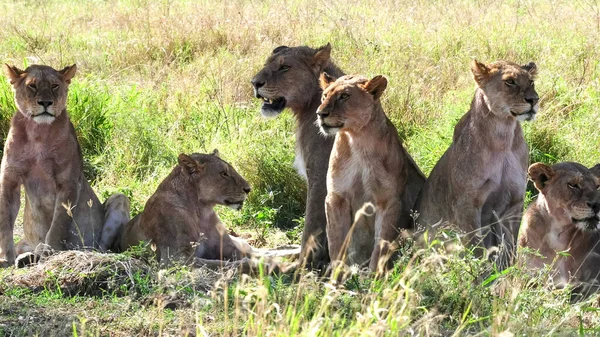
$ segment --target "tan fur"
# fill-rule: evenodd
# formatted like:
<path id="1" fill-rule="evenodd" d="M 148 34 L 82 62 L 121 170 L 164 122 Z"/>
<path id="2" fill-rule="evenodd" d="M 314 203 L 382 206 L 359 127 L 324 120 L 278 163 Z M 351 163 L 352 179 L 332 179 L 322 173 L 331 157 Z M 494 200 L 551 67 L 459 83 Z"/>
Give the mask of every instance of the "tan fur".
<path id="1" fill-rule="evenodd" d="M 599 190 L 600 179 L 581 164 L 567 162 L 556 164 L 551 167 L 538 162 L 530 166 L 529 174 L 539 194 L 536 200 L 530 204 L 523 218 L 523 227 L 519 236 L 519 245 L 539 251 L 542 257 L 532 255 L 527 257 L 526 263 L 529 268 L 541 269 L 546 264 L 554 264 L 554 285 L 561 287 L 570 282 L 577 284 L 600 284 L 600 194 Z M 566 252 L 570 255 L 557 257 L 557 252 Z"/>
<path id="2" fill-rule="evenodd" d="M 299 254 L 299 250 L 277 251 L 266 251 L 254 249 L 243 240 L 230 236 L 213 208 L 217 205 L 225 205 L 239 210 L 250 191 L 250 185 L 229 164 L 218 157 L 218 150 L 210 154 L 180 154 L 179 163 L 162 182 L 146 204 L 143 212 L 132 219 L 125 227 L 120 240 L 119 249 L 123 251 L 144 241 L 156 246 L 157 256 L 162 265 L 169 265 L 172 260 L 197 266 L 216 267 L 227 264 L 229 260 L 239 261 L 245 271 L 251 271 L 255 266 L 253 261 L 247 258 L 259 256 L 291 256 Z"/>
<path id="3" fill-rule="evenodd" d="M 387 262 L 392 244 L 398 236 L 401 229 L 413 229 L 410 211 L 412 205 L 408 201 L 406 186 L 409 171 L 422 176 L 421 172 L 405 150 L 394 126 L 384 113 L 379 99 L 388 84 L 386 78 L 380 75 L 368 81 L 365 77 L 351 75 L 343 76 L 336 80 L 325 72 L 321 77 L 321 85 L 324 89 L 322 103 L 317 111 L 319 125 L 323 133 L 329 136 L 335 136 L 335 141 L 329 162 L 327 181 L 328 194 L 326 200 L 327 234 L 331 261 L 347 260 L 352 264 L 361 264 L 370 260 L 369 266 L 372 271 L 382 272 L 389 266 Z M 356 213 L 366 204 L 372 204 L 374 216 L 362 216 Z"/>
<path id="4" fill-rule="evenodd" d="M 327 170 L 329 158 L 333 144 L 333 137 L 325 138 L 319 131 L 316 121 L 316 111 L 321 103 L 321 90 L 318 80 L 321 73 L 326 72 L 335 77 L 343 76 L 343 72 L 330 61 L 331 45 L 327 45 L 316 49 L 303 46 L 297 47 L 280 46 L 274 50 L 267 60 L 265 66 L 252 78 L 255 96 L 266 101 L 261 110 L 264 116 L 276 116 L 286 108 L 290 108 L 296 118 L 296 167 L 301 174 L 305 175 L 308 187 L 306 204 L 305 223 L 302 241 L 302 259 L 308 267 L 323 268 L 329 260 L 325 230 L 326 223 L 325 208 Z M 409 178 L 409 189 L 413 205 L 426 178 L 420 174 Z M 268 100 L 273 100 L 274 104 L 269 104 Z"/>
<path id="5" fill-rule="evenodd" d="M 500 61 L 487 65 L 474 61 L 472 65 L 473 76 L 478 86 L 470 109 L 455 127 L 453 142 L 435 166 L 423 188 L 417 207 L 419 214 L 418 223 L 429 226 L 442 223 L 452 223 L 467 233 L 466 240 L 471 246 L 480 244 L 489 249 L 504 244 L 498 263 L 501 268 L 511 263 L 522 213 L 528 161 L 528 149 L 518 120 L 532 120 L 538 109 L 538 96 L 534 88 L 533 81 L 537 71 L 535 64 L 531 63 L 521 66 L 511 62 Z M 431 230 L 429 237 L 434 236 Z"/>
<path id="6" fill-rule="evenodd" d="M 0 266 L 12 265 L 15 261 L 15 255 L 28 252 L 43 244 L 52 249 L 61 250 L 82 247 L 106 249 L 111 243 L 111 234 L 103 235 L 104 231 L 113 232 L 129 220 L 129 202 L 124 195 L 116 195 L 110 198 L 105 206 L 100 203 L 83 174 L 83 164 L 80 147 L 66 109 L 68 86 L 76 71 L 75 65 L 57 71 L 49 66 L 34 65 L 23 70 L 5 64 L 5 71 L 13 88 L 18 112 L 14 115 L 5 145 L 0 174 Z M 16 253 L 13 243 L 13 227 L 20 205 L 20 188 L 22 184 L 25 188 L 24 237 L 18 245 Z M 113 209 L 118 213 L 112 214 Z"/>

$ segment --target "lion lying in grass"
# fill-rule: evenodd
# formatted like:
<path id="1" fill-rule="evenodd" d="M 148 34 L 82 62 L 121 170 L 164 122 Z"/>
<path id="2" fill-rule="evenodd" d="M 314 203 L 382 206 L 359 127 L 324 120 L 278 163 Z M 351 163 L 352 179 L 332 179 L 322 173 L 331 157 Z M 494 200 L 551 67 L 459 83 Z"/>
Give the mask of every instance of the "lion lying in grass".
<path id="1" fill-rule="evenodd" d="M 239 210 L 251 189 L 247 181 L 240 176 L 231 165 L 220 158 L 216 149 L 212 154 L 179 154 L 178 164 L 162 182 L 147 202 L 143 212 L 132 219 L 123 229 L 116 250 L 125 251 L 130 247 L 138 245 L 141 241 L 150 242 L 155 249 L 161 265 L 167 266 L 173 261 L 198 266 L 207 266 L 213 268 L 234 264 L 240 264 L 244 272 L 256 271 L 257 265 L 252 257 L 293 257 L 299 254 L 299 249 L 285 250 L 262 250 L 254 249 L 244 241 L 229 235 L 213 208 L 217 205 L 225 205 Z M 272 267 L 279 268 L 278 264 L 273 261 Z M 290 266 L 284 266 L 283 271 L 287 270 Z"/>
<path id="2" fill-rule="evenodd" d="M 388 268 L 387 262 L 392 250 L 392 244 L 398 236 L 401 229 L 412 229 L 413 225 L 410 215 L 411 203 L 407 187 L 407 177 L 422 174 L 403 146 L 395 127 L 385 114 L 379 100 L 387 85 L 387 79 L 382 76 L 377 76 L 370 80 L 360 76 L 352 75 L 343 76 L 337 79 L 325 73 L 320 78 L 323 91 L 322 103 L 317 110 L 318 122 L 324 135 L 336 137 L 329 162 L 327 181 L 328 194 L 326 199 L 327 233 L 331 261 L 347 260 L 352 264 L 361 264 L 369 260 L 369 266 L 372 271 L 381 272 Z M 370 216 L 360 214 L 364 204 L 372 203 L 374 214 Z"/>
<path id="3" fill-rule="evenodd" d="M 546 265 L 553 265 L 555 286 L 562 287 L 569 283 L 582 287 L 593 286 L 597 289 L 600 285 L 600 178 L 591 171 L 579 163 L 566 162 L 550 166 L 540 163 L 535 163 L 529 167 L 529 175 L 539 193 L 537 199 L 531 203 L 524 215 L 522 229 L 519 239 L 519 245 L 539 251 L 541 256 L 533 255 L 527 257 L 526 263 L 529 268 L 541 269 Z M 569 253 L 557 255 L 558 251 Z"/>
<path id="4" fill-rule="evenodd" d="M 75 131 L 66 109 L 68 87 L 77 70 L 75 64 L 58 71 L 48 66 L 33 65 L 24 70 L 6 64 L 4 69 L 13 88 L 18 112 L 14 115 L 5 144 L 0 173 L 0 268 L 14 264 L 16 255 L 33 251 L 64 250 L 76 248 L 99 248 L 104 251 L 110 246 L 119 228 L 129 221 L 129 201 L 123 194 L 116 194 L 110 197 L 104 205 L 98 199 L 83 174 L 83 159 Z M 13 226 L 20 207 L 20 187 L 25 187 L 24 237 L 15 247 L 13 243 Z"/>
<path id="5" fill-rule="evenodd" d="M 497 265 L 502 269 L 512 262 L 521 219 L 527 178 L 526 177 L 529 153 L 519 121 L 532 120 L 537 112 L 539 99 L 533 83 L 538 69 L 534 63 L 521 66 L 512 62 L 500 61 L 487 65 L 474 60 L 471 69 L 478 87 L 469 110 L 456 125 L 452 143 L 433 169 L 424 185 L 416 207 L 419 214 L 417 222 L 430 228 L 429 238 L 435 237 L 433 230 L 436 224 L 450 223 L 456 225 L 466 233 L 465 240 L 469 246 L 481 245 L 492 253 L 500 246 L 504 246 L 498 256 Z"/>

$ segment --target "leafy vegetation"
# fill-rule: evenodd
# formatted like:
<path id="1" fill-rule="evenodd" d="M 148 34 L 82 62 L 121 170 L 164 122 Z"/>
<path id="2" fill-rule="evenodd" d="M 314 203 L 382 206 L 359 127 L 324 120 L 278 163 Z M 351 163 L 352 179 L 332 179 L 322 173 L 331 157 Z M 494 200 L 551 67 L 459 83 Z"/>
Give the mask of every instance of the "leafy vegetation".
<path id="1" fill-rule="evenodd" d="M 299 242 L 306 189 L 303 180 L 293 171 L 294 119 L 288 112 L 270 121 L 259 116 L 259 102 L 253 99 L 249 82 L 273 48 L 281 44 L 319 46 L 331 41 L 334 61 L 348 73 L 385 74 L 390 81 L 382 102 L 408 149 L 425 173 L 429 172 L 450 143 L 454 124 L 468 108 L 474 88 L 468 65 L 473 57 L 485 62 L 506 58 L 520 63 L 535 61 L 540 71 L 536 85 L 542 108 L 536 121 L 524 125 L 532 160 L 550 163 L 571 160 L 590 166 L 600 161 L 599 60 L 600 6 L 592 1 L 441 0 L 437 1 L 350 0 L 232 1 L 151 1 L 147 0 L 45 1 L 0 2 L 0 60 L 20 66 L 38 62 L 58 67 L 77 62 L 79 71 L 70 89 L 69 110 L 85 155 L 85 173 L 102 199 L 118 191 L 130 196 L 134 215 L 143 209 L 145 202 L 174 165 L 179 152 L 208 152 L 215 148 L 250 182 L 254 189 L 242 213 L 220 208 L 220 216 L 237 232 L 248 232 L 254 245 L 269 246 Z M 120 335 L 294 335 L 321 336 L 340 335 L 598 335 L 600 319 L 595 298 L 576 304 L 569 304 L 569 290 L 551 290 L 542 286 L 550 271 L 533 276 L 518 265 L 498 274 L 487 263 L 473 258 L 469 252 L 441 253 L 436 247 L 416 252 L 410 245 L 390 275 L 380 280 L 357 270 L 342 286 L 303 272 L 295 282 L 285 277 L 244 277 L 229 271 L 217 276 L 183 268 L 161 271 L 149 263 L 147 272 L 134 277 L 136 286 L 118 285 L 103 294 L 66 294 L 61 286 L 48 286 L 42 291 L 33 291 L 8 280 L 21 270 L 0 270 L 0 331 L 7 335 L 73 336 Z M 0 139 L 4 140 L 15 108 L 9 84 L 0 80 Z"/>

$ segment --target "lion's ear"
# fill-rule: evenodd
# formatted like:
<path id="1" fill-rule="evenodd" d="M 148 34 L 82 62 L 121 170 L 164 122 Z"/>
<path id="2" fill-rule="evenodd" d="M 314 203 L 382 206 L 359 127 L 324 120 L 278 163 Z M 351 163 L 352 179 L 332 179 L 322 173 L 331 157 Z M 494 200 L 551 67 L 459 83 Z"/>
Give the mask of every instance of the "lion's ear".
<path id="1" fill-rule="evenodd" d="M 373 78 L 364 84 L 363 87 L 366 91 L 373 95 L 375 100 L 379 99 L 386 88 L 387 86 L 387 78 L 381 75 L 378 75 Z"/>
<path id="2" fill-rule="evenodd" d="M 178 157 L 178 162 L 179 166 L 183 167 L 187 173 L 191 174 L 200 171 L 204 168 L 204 165 L 196 161 L 189 156 L 185 154 L 181 153 Z"/>
<path id="3" fill-rule="evenodd" d="M 317 50 L 313 56 L 312 63 L 313 70 L 317 74 L 321 72 L 328 66 L 331 52 L 331 46 L 329 42 L 328 44 L 317 49 Z"/>
<path id="4" fill-rule="evenodd" d="M 75 64 L 66 67 L 58 72 L 62 75 L 65 82 L 65 83 L 69 84 L 71 83 L 71 79 L 74 77 L 76 72 L 77 72 L 77 68 L 76 64 Z"/>
<path id="5" fill-rule="evenodd" d="M 490 69 L 484 64 L 474 59 L 471 64 L 471 70 L 473 74 L 474 79 L 478 85 L 480 87 L 481 87 L 486 83 L 488 78 L 489 78 L 490 73 Z"/>
<path id="6" fill-rule="evenodd" d="M 212 153 L 212 155 L 217 156 L 215 157 L 220 157 L 220 153 L 219 153 L 218 149 L 215 148 Z"/>
<path id="7" fill-rule="evenodd" d="M 325 72 L 322 72 L 319 81 L 321 89 L 325 90 L 326 88 L 334 82 L 336 81 L 336 78 L 332 76 Z"/>
<path id="8" fill-rule="evenodd" d="M 528 173 L 535 186 L 537 190 L 541 191 L 546 185 L 548 181 L 554 177 L 555 173 L 551 166 L 541 163 L 534 163 L 528 168 Z"/>
<path id="9" fill-rule="evenodd" d="M 288 49 L 288 47 L 283 45 L 282 46 L 276 47 L 272 52 L 272 54 L 275 54 L 283 50 Z"/>
<path id="10" fill-rule="evenodd" d="M 25 72 L 17 67 L 8 65 L 9 64 L 4 64 L 4 71 L 8 78 L 10 83 L 14 85 L 21 77 Z"/>
<path id="11" fill-rule="evenodd" d="M 527 64 L 520 67 L 527 71 L 528 71 L 529 75 L 533 77 L 537 76 L 537 67 L 535 63 L 534 62 L 530 62 Z"/>
<path id="12" fill-rule="evenodd" d="M 590 169 L 591 173 L 597 177 L 599 180 L 600 178 L 600 164 L 598 164 L 591 168 Z"/>

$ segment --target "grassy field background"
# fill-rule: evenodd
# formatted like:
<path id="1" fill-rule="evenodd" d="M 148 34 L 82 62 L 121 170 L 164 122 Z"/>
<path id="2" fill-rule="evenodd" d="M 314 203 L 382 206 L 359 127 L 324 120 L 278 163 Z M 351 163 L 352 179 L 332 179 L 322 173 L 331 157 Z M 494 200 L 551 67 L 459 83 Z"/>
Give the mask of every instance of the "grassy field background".
<path id="1" fill-rule="evenodd" d="M 131 198 L 133 215 L 141 211 L 146 200 L 172 168 L 180 152 L 208 152 L 215 148 L 254 186 L 248 203 L 241 213 L 220 208 L 220 215 L 234 231 L 250 233 L 253 245 L 264 246 L 300 242 L 306 186 L 293 169 L 294 120 L 290 112 L 270 121 L 261 117 L 249 82 L 275 46 L 332 44 L 332 58 L 346 73 L 383 74 L 390 80 L 382 104 L 423 172 L 428 173 L 450 143 L 454 124 L 468 109 L 475 86 L 468 65 L 473 58 L 486 62 L 505 59 L 521 63 L 536 62 L 540 73 L 535 85 L 541 98 L 541 110 L 535 122 L 524 124 L 532 162 L 576 161 L 588 166 L 600 163 L 600 80 L 600 4 L 595 1 L 442 0 L 436 1 L 349 0 L 129 1 L 66 1 L 0 1 L 0 61 L 23 67 L 37 62 L 57 67 L 77 63 L 79 71 L 70 87 L 69 111 L 84 152 L 86 175 L 102 200 L 118 190 Z M 468 252 L 445 256 L 434 249 L 418 252 L 407 246 L 407 253 L 388 277 L 379 281 L 359 271 L 341 288 L 307 274 L 298 283 L 275 277 L 246 278 L 228 274 L 209 276 L 185 269 L 158 272 L 155 265 L 130 277 L 120 286 L 99 296 L 67 295 L 57 280 L 63 274 L 48 272 L 48 281 L 41 291 L 20 287 L 7 280 L 24 271 L 0 271 L 0 331 L 7 335 L 127 336 L 132 335 L 262 335 L 267 336 L 396 335 L 595 335 L 600 333 L 600 317 L 596 298 L 576 305 L 568 304 L 569 290 L 551 290 L 536 286 L 547 278 L 549 271 L 533 276 L 517 266 L 497 275 L 487 263 L 471 258 Z M 9 84 L 0 80 L 0 139 L 4 140 L 15 108 Z M 157 305 L 155 299 L 171 298 L 176 307 Z M 221 280 L 215 287 L 204 284 L 212 279 Z M 116 256 L 118 262 L 131 257 Z"/>

